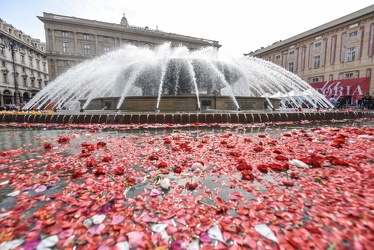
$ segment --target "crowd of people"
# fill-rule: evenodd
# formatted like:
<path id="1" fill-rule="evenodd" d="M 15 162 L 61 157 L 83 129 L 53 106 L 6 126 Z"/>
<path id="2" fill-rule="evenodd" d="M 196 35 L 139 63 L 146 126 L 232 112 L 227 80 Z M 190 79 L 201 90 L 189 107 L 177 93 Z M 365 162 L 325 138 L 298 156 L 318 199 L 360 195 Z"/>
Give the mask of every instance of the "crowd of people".
<path id="1" fill-rule="evenodd" d="M 12 104 L 7 104 L 3 106 L 0 106 L 0 111 L 10 111 L 19 110 L 19 109 L 16 105 Z"/>
<path id="2" fill-rule="evenodd" d="M 354 104 L 355 107 L 363 109 L 374 109 L 374 100 L 372 96 L 371 96 L 369 92 L 366 92 L 365 95 L 364 95 L 359 99 Z M 345 96 L 339 96 L 339 98 L 336 98 L 335 95 L 331 95 L 331 96 L 329 99 L 330 103 L 334 105 L 336 109 L 337 108 L 344 108 L 348 106 L 346 105 L 352 105 L 353 103 L 351 103 L 351 97 Z"/>
<path id="3" fill-rule="evenodd" d="M 371 95 L 370 96 L 369 92 L 365 92 L 367 93 L 359 100 L 359 104 L 361 109 L 373 109 L 374 107 L 373 99 Z"/>

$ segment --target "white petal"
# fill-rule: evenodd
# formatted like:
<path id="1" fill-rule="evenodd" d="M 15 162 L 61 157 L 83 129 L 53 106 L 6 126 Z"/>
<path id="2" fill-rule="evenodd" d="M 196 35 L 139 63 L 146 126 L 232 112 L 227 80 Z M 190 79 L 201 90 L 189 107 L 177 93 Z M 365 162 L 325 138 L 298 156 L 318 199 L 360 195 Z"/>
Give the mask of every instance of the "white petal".
<path id="1" fill-rule="evenodd" d="M 16 248 L 24 243 L 24 240 L 22 239 L 17 239 L 10 241 L 1 243 L 0 245 L 0 249 L 3 250 L 8 250 Z"/>
<path id="2" fill-rule="evenodd" d="M 170 186 L 170 179 L 166 178 L 164 178 L 161 182 L 160 184 L 163 189 L 168 189 Z"/>
<path id="3" fill-rule="evenodd" d="M 188 244 L 187 249 L 188 250 L 199 250 L 200 248 L 199 244 L 199 240 L 193 240 Z"/>
<path id="4" fill-rule="evenodd" d="M 92 218 L 88 218 L 90 219 L 86 219 L 83 223 L 84 226 L 89 227 L 93 224 Z"/>
<path id="5" fill-rule="evenodd" d="M 20 192 L 20 190 L 17 190 L 13 192 L 7 194 L 7 196 L 15 196 L 19 194 Z"/>
<path id="6" fill-rule="evenodd" d="M 106 217 L 106 215 L 102 214 L 98 215 L 94 215 L 92 218 L 92 220 L 94 224 L 101 224 Z"/>
<path id="7" fill-rule="evenodd" d="M 211 228 L 207 232 L 211 239 L 214 239 L 225 243 L 224 238 L 223 240 L 222 234 L 220 230 L 217 226 L 215 226 Z"/>
<path id="8" fill-rule="evenodd" d="M 38 245 L 36 249 L 38 250 L 47 249 L 45 248 L 50 248 L 56 245 L 59 240 L 58 236 L 57 235 L 53 235 L 53 236 L 48 237 L 42 240 Z"/>
<path id="9" fill-rule="evenodd" d="M 259 224 L 255 226 L 254 229 L 264 237 L 269 239 L 277 243 L 279 243 L 278 240 L 273 232 L 267 225 L 263 224 Z"/>
<path id="10" fill-rule="evenodd" d="M 156 233 L 159 233 L 166 229 L 166 227 L 169 225 L 167 224 L 157 224 L 152 226 L 152 231 Z"/>
<path id="11" fill-rule="evenodd" d="M 297 159 L 292 159 L 294 160 L 289 161 L 290 164 L 297 167 L 302 168 L 309 168 L 309 166 L 303 162 Z"/>
<path id="12" fill-rule="evenodd" d="M 201 163 L 197 162 L 195 163 L 193 163 L 191 167 L 191 169 L 192 171 L 199 170 L 203 169 L 203 165 Z"/>
<path id="13" fill-rule="evenodd" d="M 116 247 L 120 249 L 121 250 L 129 250 L 129 245 L 127 241 L 123 241 L 125 242 L 120 242 L 116 244 Z"/>
<path id="14" fill-rule="evenodd" d="M 9 183 L 9 180 L 8 180 L 1 182 L 0 185 L 5 185 Z"/>

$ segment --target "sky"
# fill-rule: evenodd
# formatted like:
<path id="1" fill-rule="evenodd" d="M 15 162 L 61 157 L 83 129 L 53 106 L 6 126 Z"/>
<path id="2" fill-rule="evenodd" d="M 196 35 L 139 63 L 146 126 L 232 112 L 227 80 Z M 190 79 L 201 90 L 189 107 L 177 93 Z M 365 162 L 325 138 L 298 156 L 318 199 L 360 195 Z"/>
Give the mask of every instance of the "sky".
<path id="1" fill-rule="evenodd" d="M 36 16 L 42 16 L 44 12 L 95 20 L 112 23 L 119 23 L 124 13 L 130 25 L 143 27 L 147 26 L 152 29 L 158 29 L 166 32 L 218 41 L 222 46 L 219 52 L 234 56 L 239 56 L 272 44 L 277 41 L 286 39 L 369 6 L 373 4 L 373 0 L 359 0 L 348 3 L 340 0 L 315 0 L 311 1 L 289 0 L 263 0 L 257 1 L 243 0 L 100 0 L 0 0 L 0 18 L 16 28 L 33 37 L 45 42 L 45 34 L 43 24 Z"/>

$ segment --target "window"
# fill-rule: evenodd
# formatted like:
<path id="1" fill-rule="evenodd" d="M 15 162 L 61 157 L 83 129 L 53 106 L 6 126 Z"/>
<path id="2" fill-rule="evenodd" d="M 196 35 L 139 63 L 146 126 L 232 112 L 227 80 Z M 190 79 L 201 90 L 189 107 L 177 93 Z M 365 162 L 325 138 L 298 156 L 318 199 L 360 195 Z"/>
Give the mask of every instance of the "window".
<path id="1" fill-rule="evenodd" d="M 293 73 L 294 71 L 294 63 L 293 62 L 289 63 L 289 65 L 288 70 Z"/>
<path id="2" fill-rule="evenodd" d="M 289 54 L 290 55 L 294 55 L 294 51 L 290 51 Z"/>
<path id="3" fill-rule="evenodd" d="M 7 66 L 6 65 L 6 62 L 4 61 L 1 62 L 3 67 Z"/>
<path id="4" fill-rule="evenodd" d="M 61 31 L 61 36 L 67 38 L 68 36 L 68 32 L 64 31 Z"/>
<path id="5" fill-rule="evenodd" d="M 64 42 L 62 43 L 63 53 L 68 53 L 69 51 L 69 46 L 68 42 Z"/>
<path id="6" fill-rule="evenodd" d="M 355 55 L 356 47 L 352 47 L 348 48 L 348 55 L 347 59 L 348 63 L 350 61 L 354 61 L 355 59 Z"/>
<path id="7" fill-rule="evenodd" d="M 25 76 L 23 79 L 23 84 L 26 88 L 27 86 L 27 78 Z"/>
<path id="8" fill-rule="evenodd" d="M 319 82 L 319 78 L 317 77 L 313 78 L 312 77 L 312 82 Z"/>
<path id="9" fill-rule="evenodd" d="M 320 56 L 315 56 L 314 59 L 314 67 L 315 69 L 320 67 Z"/>
<path id="10" fill-rule="evenodd" d="M 89 40 L 89 35 L 87 34 L 83 34 L 83 39 L 85 40 Z"/>
<path id="11" fill-rule="evenodd" d="M 346 73 L 345 76 L 345 78 L 353 78 L 354 75 L 351 71 L 350 73 Z"/>
<path id="12" fill-rule="evenodd" d="M 33 68 L 33 58 L 29 58 L 31 68 L 32 66 Z"/>
<path id="13" fill-rule="evenodd" d="M 316 48 L 321 46 L 321 42 L 317 43 L 313 46 Z"/>
<path id="14" fill-rule="evenodd" d="M 25 63 L 25 59 L 24 55 L 21 55 L 21 62 L 24 63 Z"/>
<path id="15" fill-rule="evenodd" d="M 7 78 L 7 74 L 3 74 L 3 81 L 4 83 L 8 83 Z"/>
<path id="16" fill-rule="evenodd" d="M 109 48 L 108 47 L 104 47 L 104 52 L 105 54 L 109 52 Z"/>
<path id="17" fill-rule="evenodd" d="M 103 38 L 103 42 L 108 43 L 109 43 L 109 37 L 104 36 Z"/>
<path id="18" fill-rule="evenodd" d="M 35 79 L 31 79 L 31 87 L 35 87 Z"/>
<path id="19" fill-rule="evenodd" d="M 37 69 L 40 69 L 40 63 L 41 62 L 37 61 Z"/>
<path id="20" fill-rule="evenodd" d="M 349 37 L 357 36 L 358 32 L 356 31 L 349 33 Z"/>
<path id="21" fill-rule="evenodd" d="M 1 55 L 5 55 L 5 52 L 3 51 L 5 51 L 4 48 L 5 47 L 0 47 L 0 53 Z"/>
<path id="22" fill-rule="evenodd" d="M 84 55 L 89 55 L 90 53 L 90 45 L 86 44 L 84 44 Z"/>
<path id="23" fill-rule="evenodd" d="M 70 61 L 63 61 L 64 65 L 64 67 L 69 67 L 70 65 Z"/>
<path id="24" fill-rule="evenodd" d="M 43 71 L 46 71 L 46 63 L 43 63 Z"/>
<path id="25" fill-rule="evenodd" d="M 275 59 L 278 60 L 280 59 L 280 55 L 276 55 Z"/>

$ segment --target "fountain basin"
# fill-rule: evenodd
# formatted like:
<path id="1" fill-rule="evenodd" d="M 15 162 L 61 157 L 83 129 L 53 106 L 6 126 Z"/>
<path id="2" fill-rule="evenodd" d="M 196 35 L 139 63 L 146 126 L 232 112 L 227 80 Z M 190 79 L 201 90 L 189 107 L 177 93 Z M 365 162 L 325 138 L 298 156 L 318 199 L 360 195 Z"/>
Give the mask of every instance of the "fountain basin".
<path id="1" fill-rule="evenodd" d="M 160 99 L 159 110 L 163 112 L 191 112 L 199 110 L 196 95 L 189 94 L 191 95 L 181 95 L 175 96 L 165 95 Z M 158 100 L 158 96 L 130 96 L 125 98 L 118 110 L 142 112 L 150 112 L 154 111 Z M 205 94 L 199 96 L 200 100 L 200 108 L 202 111 L 215 110 L 228 110 L 237 111 L 237 108 L 231 97 L 218 95 L 203 95 Z M 262 97 L 250 97 L 238 96 L 236 100 L 241 110 L 257 110 L 266 109 L 268 106 L 268 101 Z M 115 110 L 119 102 L 120 97 L 101 97 L 92 99 L 90 103 L 86 108 L 86 110 Z M 279 108 L 280 99 L 276 98 L 267 98 L 272 104 L 275 109 Z M 81 100 L 82 106 L 87 100 Z"/>
<path id="2" fill-rule="evenodd" d="M 61 111 L 54 114 L 0 114 L 0 122 L 9 123 L 13 122 L 20 123 L 47 123 L 70 124 L 152 124 L 156 123 L 161 124 L 178 124 L 201 123 L 241 123 L 282 122 L 315 121 L 328 121 L 365 118 L 374 118 L 374 112 L 370 111 L 329 111 L 315 112 L 311 111 L 293 112 L 242 112 L 226 112 L 222 113 L 206 112 L 167 113 L 143 112 L 134 113 L 128 112 L 98 111 L 72 112 L 68 111 L 64 112 Z"/>

